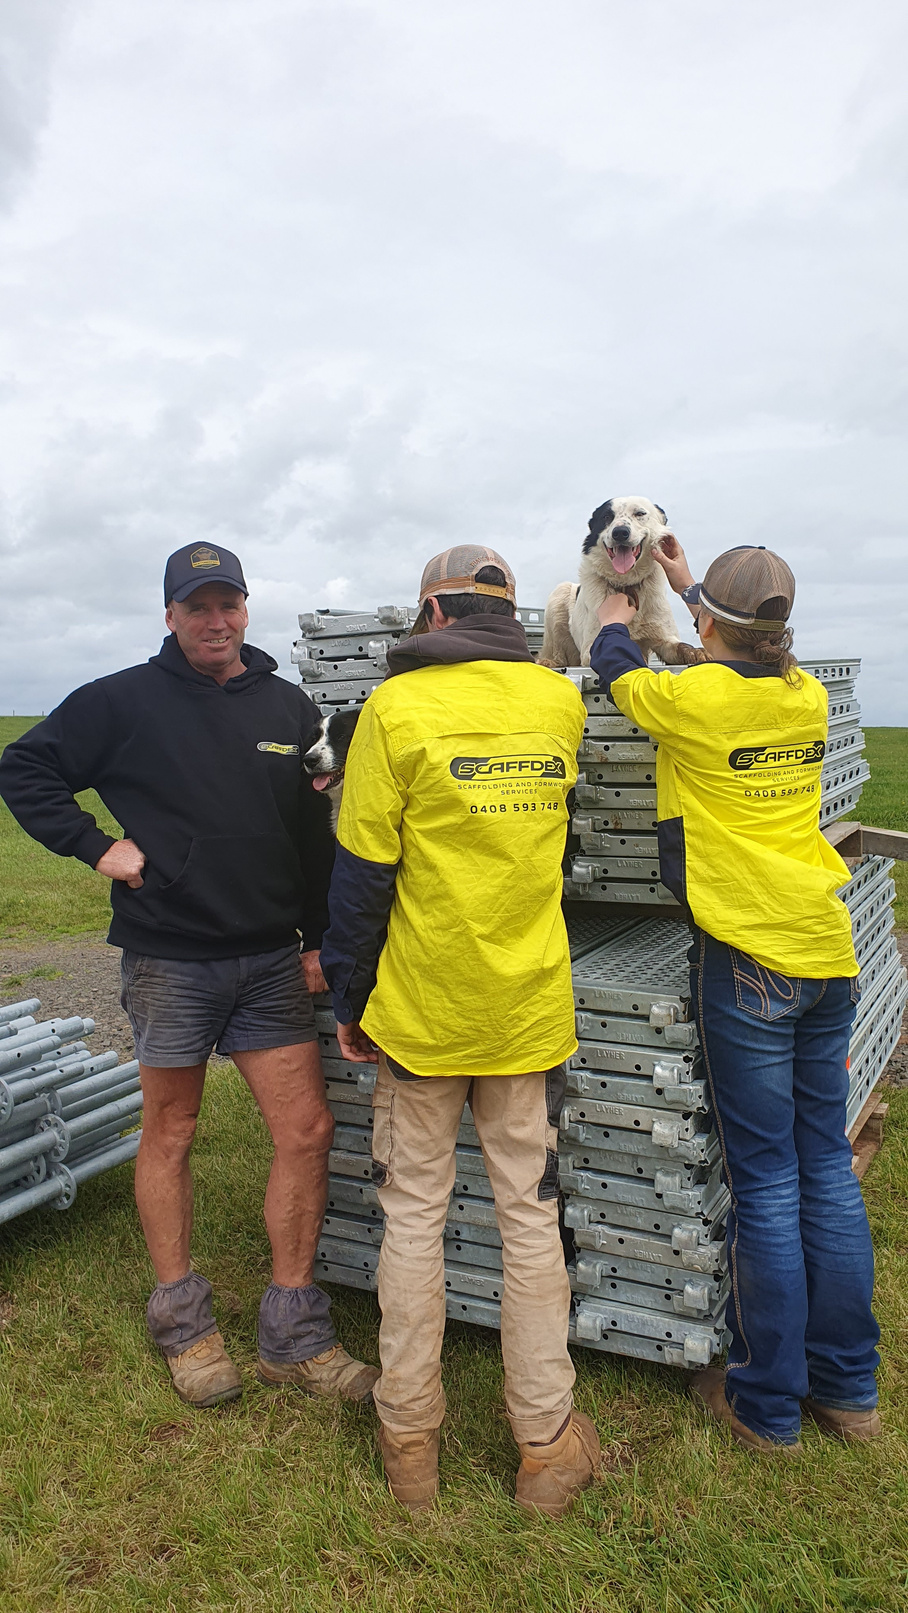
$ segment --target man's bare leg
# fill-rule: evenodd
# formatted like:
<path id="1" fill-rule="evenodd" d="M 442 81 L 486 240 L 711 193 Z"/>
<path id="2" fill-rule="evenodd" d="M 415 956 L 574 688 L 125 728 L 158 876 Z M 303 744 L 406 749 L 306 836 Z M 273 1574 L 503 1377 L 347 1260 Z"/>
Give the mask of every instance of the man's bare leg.
<path id="1" fill-rule="evenodd" d="M 204 1088 L 206 1064 L 175 1068 L 139 1066 L 144 1102 L 142 1136 L 135 1168 L 135 1197 L 144 1234 L 159 1285 L 176 1282 L 189 1272 L 193 1206 L 193 1191 L 189 1160 Z"/>
<path id="2" fill-rule="evenodd" d="M 324 1218 L 327 1193 L 328 1159 L 335 1125 L 327 1103 L 318 1044 L 314 1041 L 277 1048 L 235 1053 L 231 1055 L 248 1084 L 268 1126 L 274 1145 L 274 1157 L 265 1198 L 264 1215 L 272 1250 L 274 1282 L 283 1287 L 302 1288 L 313 1283 L 315 1253 Z"/>
<path id="3" fill-rule="evenodd" d="M 275 1153 L 265 1200 L 265 1220 L 272 1248 L 274 1280 L 262 1299 L 259 1316 L 259 1379 L 270 1386 L 293 1385 L 315 1395 L 368 1401 L 379 1370 L 351 1358 L 336 1340 L 328 1296 L 314 1283 L 314 1259 L 323 1222 L 327 1193 L 328 1157 L 335 1125 L 327 1104 L 318 1045 L 312 1042 L 232 1055 L 254 1095 L 272 1134 Z"/>

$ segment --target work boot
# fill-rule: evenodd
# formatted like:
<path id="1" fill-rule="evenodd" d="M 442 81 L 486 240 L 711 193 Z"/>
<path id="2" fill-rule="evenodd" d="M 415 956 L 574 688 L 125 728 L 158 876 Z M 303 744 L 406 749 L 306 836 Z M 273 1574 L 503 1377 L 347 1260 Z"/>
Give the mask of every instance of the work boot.
<path id="1" fill-rule="evenodd" d="M 199 1409 L 209 1408 L 221 1403 L 239 1398 L 242 1392 L 242 1380 L 239 1372 L 227 1353 L 221 1333 L 216 1331 L 202 1338 L 178 1355 L 166 1357 L 177 1393 L 184 1402 Z"/>
<path id="2" fill-rule="evenodd" d="M 423 1511 L 430 1507 L 438 1494 L 438 1459 L 440 1432 L 438 1428 L 425 1432 L 394 1433 L 379 1423 L 379 1444 L 386 1476 L 391 1493 L 398 1502 L 412 1512 Z"/>
<path id="3" fill-rule="evenodd" d="M 567 1425 L 556 1439 L 547 1444 L 520 1444 L 521 1464 L 517 1474 L 515 1497 L 518 1505 L 528 1512 L 540 1512 L 552 1518 L 559 1518 L 567 1513 L 582 1490 L 592 1482 L 600 1461 L 601 1447 L 598 1434 L 591 1420 L 582 1413 L 572 1411 Z"/>
<path id="4" fill-rule="evenodd" d="M 290 1385 L 313 1395 L 325 1398 L 341 1398 L 364 1404 L 371 1402 L 373 1386 L 381 1373 L 378 1368 L 354 1359 L 338 1343 L 329 1349 L 304 1361 L 294 1362 L 270 1362 L 260 1356 L 258 1363 L 258 1379 L 264 1384 L 271 1387 Z"/>
<path id="5" fill-rule="evenodd" d="M 750 1450 L 762 1453 L 782 1453 L 789 1456 L 799 1456 L 804 1451 L 800 1442 L 784 1443 L 761 1436 L 744 1424 L 735 1414 L 725 1395 L 726 1371 L 721 1368 L 708 1368 L 694 1374 L 689 1381 L 689 1391 L 692 1397 L 704 1407 L 716 1421 L 727 1425 L 736 1441 Z"/>
<path id="6" fill-rule="evenodd" d="M 825 1406 L 808 1397 L 803 1403 L 804 1410 L 820 1428 L 848 1443 L 869 1441 L 882 1433 L 881 1419 L 877 1408 L 850 1409 Z"/>

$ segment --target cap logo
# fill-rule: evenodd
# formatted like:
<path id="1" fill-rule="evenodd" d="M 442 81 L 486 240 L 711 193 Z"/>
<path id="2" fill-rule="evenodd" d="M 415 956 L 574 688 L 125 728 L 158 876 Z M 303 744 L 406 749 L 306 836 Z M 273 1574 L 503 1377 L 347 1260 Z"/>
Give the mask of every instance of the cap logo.
<path id="1" fill-rule="evenodd" d="M 213 567 L 219 567 L 221 563 L 219 555 L 212 548 L 203 546 L 193 551 L 190 556 L 190 564 L 195 569 L 205 569 Z"/>

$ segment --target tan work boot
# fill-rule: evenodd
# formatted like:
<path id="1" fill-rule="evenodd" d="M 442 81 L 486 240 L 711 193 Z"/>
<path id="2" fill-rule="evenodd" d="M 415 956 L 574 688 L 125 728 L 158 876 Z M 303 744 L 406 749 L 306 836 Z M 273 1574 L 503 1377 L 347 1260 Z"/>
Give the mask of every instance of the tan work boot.
<path id="1" fill-rule="evenodd" d="M 808 1397 L 803 1403 L 804 1410 L 819 1427 L 848 1443 L 865 1442 L 882 1434 L 881 1419 L 877 1408 L 848 1409 L 825 1406 Z"/>
<path id="2" fill-rule="evenodd" d="M 427 1432 L 395 1433 L 379 1424 L 379 1444 L 386 1476 L 391 1493 L 398 1502 L 412 1512 L 419 1512 L 430 1507 L 438 1494 L 438 1460 L 440 1433 L 438 1428 Z"/>
<path id="3" fill-rule="evenodd" d="M 313 1395 L 326 1398 L 341 1398 L 364 1404 L 371 1401 L 373 1387 L 380 1374 L 380 1369 L 354 1359 L 338 1344 L 324 1352 L 301 1362 L 289 1363 L 269 1362 L 259 1356 L 258 1375 L 260 1382 L 271 1387 L 290 1385 Z"/>
<path id="4" fill-rule="evenodd" d="M 782 1453 L 788 1456 L 799 1456 L 804 1450 L 800 1442 L 787 1444 L 767 1438 L 758 1434 L 738 1419 L 728 1401 L 725 1393 L 726 1371 L 721 1368 L 707 1368 L 693 1375 L 689 1382 L 689 1391 L 692 1397 L 704 1407 L 716 1421 L 726 1424 L 738 1443 L 753 1451 L 764 1453 Z"/>
<path id="5" fill-rule="evenodd" d="M 598 1434 L 591 1420 L 583 1414 L 573 1410 L 567 1428 L 549 1445 L 519 1444 L 522 1461 L 517 1474 L 515 1496 L 518 1505 L 528 1512 L 540 1512 L 552 1518 L 559 1518 L 566 1514 L 581 1491 L 593 1481 L 601 1456 L 601 1447 Z"/>
<path id="6" fill-rule="evenodd" d="M 220 1331 L 215 1331 L 197 1342 L 178 1355 L 165 1357 L 172 1376 L 177 1393 L 184 1402 L 199 1409 L 210 1408 L 220 1403 L 238 1398 L 242 1392 L 242 1381 L 239 1371 L 228 1355 Z"/>

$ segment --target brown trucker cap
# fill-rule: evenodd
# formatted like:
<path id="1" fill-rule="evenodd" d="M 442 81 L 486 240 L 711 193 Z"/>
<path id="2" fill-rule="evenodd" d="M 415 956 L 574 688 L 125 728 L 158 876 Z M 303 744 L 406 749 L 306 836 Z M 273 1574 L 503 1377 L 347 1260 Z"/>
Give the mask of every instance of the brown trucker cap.
<path id="1" fill-rule="evenodd" d="M 462 544 L 450 548 L 429 561 L 423 571 L 418 602 L 421 608 L 428 597 L 458 594 L 480 594 L 508 600 L 516 607 L 516 581 L 513 573 L 500 554 L 488 547 L 472 544 Z M 505 587 L 476 581 L 476 574 L 488 566 L 497 567 L 505 577 Z"/>
<path id="2" fill-rule="evenodd" d="M 795 579 L 788 565 L 775 553 L 763 547 L 740 546 L 721 555 L 712 562 L 699 589 L 698 604 L 717 620 L 747 629 L 777 631 L 785 627 L 794 603 Z"/>

